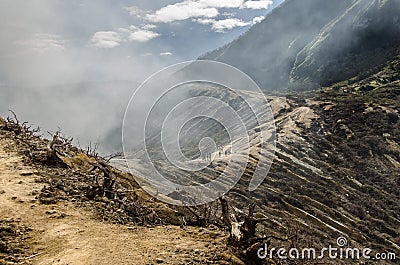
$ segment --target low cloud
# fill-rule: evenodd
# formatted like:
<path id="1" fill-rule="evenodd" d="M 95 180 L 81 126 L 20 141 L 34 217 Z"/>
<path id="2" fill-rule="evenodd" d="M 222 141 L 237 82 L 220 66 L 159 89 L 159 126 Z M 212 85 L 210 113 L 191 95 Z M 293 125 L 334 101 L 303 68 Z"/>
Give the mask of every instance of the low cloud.
<path id="1" fill-rule="evenodd" d="M 149 25 L 144 25 L 140 27 L 137 27 L 133 25 L 128 28 L 122 28 L 118 30 L 123 34 L 126 41 L 133 42 L 147 42 L 151 40 L 160 36 L 161 36 L 159 33 L 149 30 L 155 28 L 157 26 L 148 24 Z"/>
<path id="2" fill-rule="evenodd" d="M 219 32 L 223 32 L 227 30 L 230 30 L 237 27 L 242 27 L 251 25 L 251 23 L 242 20 L 237 18 L 230 18 L 221 20 L 207 19 L 200 19 L 196 21 L 199 23 L 205 25 L 211 25 L 211 27 L 214 31 Z"/>
<path id="3" fill-rule="evenodd" d="M 244 0 L 199 0 L 198 2 L 206 7 L 223 8 L 238 8 L 242 6 L 244 2 Z"/>
<path id="4" fill-rule="evenodd" d="M 142 29 L 149 30 L 151 30 L 157 28 L 157 25 L 151 24 L 146 24 L 142 26 Z"/>
<path id="5" fill-rule="evenodd" d="M 144 17 L 146 14 L 146 12 L 135 6 L 130 6 L 132 7 L 125 7 L 124 9 L 128 11 L 130 15 L 135 16 L 141 18 L 139 17 Z"/>
<path id="6" fill-rule="evenodd" d="M 137 27 L 132 25 L 128 28 L 122 28 L 118 29 L 118 32 L 112 31 L 104 31 L 96 32 L 92 38 L 90 44 L 90 46 L 98 48 L 105 48 L 109 49 L 114 48 L 120 46 L 122 42 L 146 42 L 151 40 L 160 36 L 161 35 L 148 29 L 155 28 L 155 25 L 145 25 L 142 27 Z"/>
<path id="7" fill-rule="evenodd" d="M 45 34 L 34 34 L 32 38 L 27 40 L 16 41 L 16 44 L 35 51 L 38 52 L 61 51 L 65 50 L 65 45 L 66 41 L 61 39 L 61 37 L 57 35 Z"/>
<path id="8" fill-rule="evenodd" d="M 117 47 L 121 45 L 122 40 L 120 36 L 121 35 L 116 32 L 112 31 L 99 31 L 94 34 L 91 40 L 91 46 L 98 48 L 106 48 L 108 49 Z"/>
<path id="9" fill-rule="evenodd" d="M 247 1 L 243 4 L 243 8 L 254 9 L 268 9 L 273 3 L 273 1 L 271 0 L 261 0 L 259 1 Z"/>
<path id="10" fill-rule="evenodd" d="M 265 19 L 265 16 L 259 16 L 254 18 L 253 17 L 252 24 L 256 24 L 259 23 Z"/>
<path id="11" fill-rule="evenodd" d="M 159 56 L 170 56 L 174 54 L 170 52 L 163 52 L 159 54 L 161 55 Z"/>
<path id="12" fill-rule="evenodd" d="M 270 8 L 273 3 L 273 0 L 246 1 L 244 0 L 185 0 L 180 2 L 162 7 L 157 10 L 145 12 L 137 7 L 130 7 L 126 8 L 129 12 L 132 15 L 154 23 L 171 23 L 177 21 L 182 21 L 190 19 L 201 24 L 210 25 L 214 31 L 223 32 L 238 27 L 242 27 L 257 23 L 261 21 L 263 17 L 257 17 L 251 22 L 247 22 L 232 16 L 232 12 L 228 12 L 220 9 L 248 9 L 257 10 Z M 146 30 L 150 30 L 153 28 L 142 28 Z M 216 19 L 222 17 L 226 19 Z M 152 23 L 150 26 L 154 26 Z"/>
<path id="13" fill-rule="evenodd" d="M 138 29 L 134 29 L 130 34 L 128 38 L 129 41 L 144 42 L 150 41 L 151 40 L 160 36 L 160 34 L 149 30 L 137 28 Z"/>
<path id="14" fill-rule="evenodd" d="M 218 9 L 213 7 L 211 8 L 199 2 L 191 1 L 185 1 L 171 5 L 166 6 L 158 10 L 152 14 L 147 14 L 146 17 L 149 21 L 167 23 L 175 21 L 180 21 L 192 18 L 211 18 L 215 17 L 219 15 Z"/>

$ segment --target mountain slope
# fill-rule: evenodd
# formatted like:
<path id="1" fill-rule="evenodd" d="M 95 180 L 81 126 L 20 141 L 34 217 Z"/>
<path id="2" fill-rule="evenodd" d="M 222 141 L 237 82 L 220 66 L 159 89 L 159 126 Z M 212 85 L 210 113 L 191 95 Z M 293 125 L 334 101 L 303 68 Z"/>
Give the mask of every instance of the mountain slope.
<path id="1" fill-rule="evenodd" d="M 242 70 L 254 78 L 263 89 L 276 91 L 290 87 L 296 90 L 309 89 L 339 81 L 348 79 L 362 71 L 372 70 L 393 57 L 397 52 L 396 48 L 400 42 L 400 22 L 399 17 L 400 1 L 396 0 L 379 1 L 375 0 L 341 0 L 337 1 L 287 0 L 278 8 L 268 15 L 264 21 L 254 26 L 237 40 L 215 51 L 209 53 L 201 58 L 220 61 L 230 64 Z"/>
<path id="2" fill-rule="evenodd" d="M 227 195 L 228 201 L 238 209 L 246 209 L 250 203 L 256 203 L 259 216 L 268 220 L 258 229 L 260 234 L 285 237 L 293 226 L 297 227 L 299 244 L 304 247 L 309 247 L 307 240 L 312 240 L 312 246 L 318 248 L 332 244 L 340 236 L 345 236 L 350 242 L 350 246 L 368 247 L 377 252 L 400 252 L 400 226 L 400 196 L 398 188 L 400 179 L 400 97 L 399 60 L 397 59 L 386 66 L 384 70 L 365 79 L 335 85 L 317 92 L 284 97 L 268 96 L 275 118 L 277 130 L 277 138 L 274 162 L 266 179 L 260 187 L 252 193 L 247 189 L 261 155 L 257 147 L 257 142 L 263 131 L 263 125 L 248 130 L 251 148 L 246 170 L 238 184 Z M 199 183 L 207 183 L 225 171 L 230 159 L 236 154 L 226 156 L 216 155 L 208 167 L 196 172 L 190 172 L 176 168 L 167 159 L 157 155 L 151 160 L 165 177 L 182 184 Z M 203 131 L 212 132 L 212 138 L 224 145 L 225 131 L 217 129 L 211 122 L 203 121 L 196 125 L 192 132 L 185 133 L 180 140 L 193 150 L 181 150 L 190 155 L 198 152 L 198 136 L 203 137 Z M 151 165 L 140 162 L 140 156 L 131 165 L 135 172 L 144 177 L 151 175 Z M 211 87 L 204 87 L 197 90 L 200 95 L 211 95 L 222 98 L 226 97 L 224 90 Z M 149 153 L 163 153 L 158 141 Z M 240 101 L 231 101 L 233 108 L 239 108 Z M 273 246 L 281 246 L 282 242 L 273 242 Z M 192 106 L 194 111 L 205 106 Z M 263 97 L 253 92 L 252 97 Z M 244 167 L 238 163 L 233 168 Z M 347 259 L 343 264 L 353 263 Z M 338 260 L 331 264 L 341 264 Z M 391 264 L 386 262 L 376 264 Z"/>
<path id="3" fill-rule="evenodd" d="M 307 87 L 305 86 L 317 87 L 321 85 L 329 85 L 336 82 L 348 79 L 361 73 L 374 71 L 378 70 L 380 66 L 400 53 L 398 49 L 400 42 L 400 1 L 396 0 L 382 1 L 360 0 L 354 3 L 345 13 L 329 23 L 312 42 L 307 45 L 303 50 L 298 53 L 291 74 L 291 82 L 293 87 L 300 86 Z"/>

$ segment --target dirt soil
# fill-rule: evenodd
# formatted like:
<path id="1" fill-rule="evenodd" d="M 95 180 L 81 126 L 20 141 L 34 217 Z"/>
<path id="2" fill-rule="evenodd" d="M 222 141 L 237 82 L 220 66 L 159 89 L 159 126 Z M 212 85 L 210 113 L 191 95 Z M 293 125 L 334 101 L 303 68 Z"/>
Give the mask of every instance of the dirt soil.
<path id="1" fill-rule="evenodd" d="M 91 212 L 78 208 L 70 202 L 58 202 L 52 205 L 45 205 L 38 202 L 37 196 L 44 184 L 38 181 L 39 173 L 32 167 L 24 162 L 23 157 L 12 150 L 13 140 L 0 136 L 0 264 L 232 264 L 228 257 L 220 261 L 221 254 L 225 251 L 225 238 L 220 232 L 202 228 L 171 226 L 156 226 L 150 227 L 110 224 L 96 220 Z"/>

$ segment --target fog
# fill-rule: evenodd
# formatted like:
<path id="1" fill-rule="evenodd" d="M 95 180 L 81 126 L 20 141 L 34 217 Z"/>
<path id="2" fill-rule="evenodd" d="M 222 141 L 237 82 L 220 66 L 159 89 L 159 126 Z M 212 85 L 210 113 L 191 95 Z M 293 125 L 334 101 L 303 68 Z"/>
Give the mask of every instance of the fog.
<path id="1" fill-rule="evenodd" d="M 19 119 L 41 127 L 43 136 L 48 136 L 47 132 L 61 129 L 65 135 L 74 137 L 75 143 L 83 147 L 90 143 L 98 143 L 101 153 L 121 151 L 121 128 L 124 111 L 133 92 L 149 75 L 171 64 L 195 58 L 203 52 L 217 47 L 229 41 L 240 33 L 240 27 L 224 32 L 213 32 L 210 25 L 201 24 L 190 19 L 181 23 L 175 22 L 153 25 L 151 21 L 144 21 L 143 16 L 167 5 L 180 2 L 169 0 L 147 2 L 128 0 L 111 1 L 105 0 L 33 0 L 29 1 L 15 0 L 1 0 L 0 5 L 0 116 L 6 117 L 10 115 L 9 109 L 15 112 Z M 260 16 L 266 10 L 254 8 L 239 9 L 245 16 L 248 21 Z M 229 12 L 218 8 L 219 20 L 231 16 Z M 217 6 L 230 6 L 226 2 L 222 3 Z M 182 54 L 174 54 L 180 50 Z"/>
<path id="2" fill-rule="evenodd" d="M 207 50 L 208 45 L 217 45 L 218 41 L 206 41 L 214 36 L 222 43 L 227 33 L 211 33 L 201 36 L 190 27 L 205 27 L 192 21 L 184 22 L 173 22 L 169 25 L 145 25 L 130 13 L 146 12 L 139 9 L 126 9 L 136 1 L 123 0 L 112 3 L 105 0 L 94 1 L 86 0 L 65 1 L 61 0 L 3 0 L 0 4 L 1 29 L 0 40 L 0 116 L 7 117 L 10 109 L 17 113 L 19 119 L 41 127 L 43 135 L 60 128 L 66 135 L 75 137 L 75 143 L 84 147 L 91 143 L 99 143 L 101 153 L 121 151 L 121 128 L 124 111 L 133 92 L 149 75 L 173 63 L 185 61 L 198 51 Z M 237 67 L 252 77 L 264 90 L 278 90 L 287 89 L 291 83 L 294 88 L 309 88 L 352 76 L 342 76 L 342 72 L 351 73 L 362 72 L 362 68 L 381 63 L 391 55 L 390 50 L 383 53 L 375 50 L 381 48 L 379 40 L 387 42 L 387 46 L 394 47 L 393 43 L 399 42 L 398 16 L 399 10 L 398 0 L 386 1 L 382 7 L 376 0 L 343 0 L 332 2 L 320 0 L 287 0 L 263 21 L 255 25 L 236 41 L 204 57 L 221 61 Z M 157 9 L 177 1 L 159 1 L 152 4 L 140 4 L 140 8 L 152 8 L 154 15 Z M 174 38 L 176 28 L 184 28 L 182 33 L 187 40 L 181 43 L 182 36 Z M 370 53 L 379 55 L 372 60 L 360 60 L 360 58 L 370 58 Z M 347 52 L 347 60 L 341 60 L 343 51 Z M 174 54 L 180 48 L 183 56 Z M 353 68 L 343 70 L 341 65 Z M 282 1 L 274 1 L 275 7 Z M 348 51 L 355 55 L 349 56 Z"/>
<path id="3" fill-rule="evenodd" d="M 122 6 L 115 7 L 108 1 L 57 1 L 43 0 L 25 1 L 5 0 L 0 2 L 1 31 L 0 40 L 0 116 L 7 117 L 10 109 L 17 113 L 19 119 L 41 127 L 44 136 L 48 136 L 47 131 L 56 131 L 59 126 L 66 135 L 75 137 L 75 143 L 83 147 L 91 143 L 99 143 L 101 152 L 119 151 L 122 117 L 130 96 L 139 83 L 151 73 L 166 65 L 168 61 L 156 58 L 142 56 L 139 44 L 131 43 L 123 45 L 118 49 L 103 49 L 92 47 L 90 41 L 94 32 L 115 27 L 122 24 L 119 10 Z"/>

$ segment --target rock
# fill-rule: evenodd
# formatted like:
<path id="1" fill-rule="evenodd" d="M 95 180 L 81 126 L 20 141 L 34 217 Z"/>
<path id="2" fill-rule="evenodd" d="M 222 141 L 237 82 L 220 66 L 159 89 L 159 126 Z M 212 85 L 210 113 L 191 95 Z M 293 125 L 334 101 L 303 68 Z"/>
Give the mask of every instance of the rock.
<path id="1" fill-rule="evenodd" d="M 99 200 L 104 203 L 109 203 L 110 201 L 107 197 L 103 197 Z"/>
<path id="2" fill-rule="evenodd" d="M 56 198 L 52 197 L 48 198 L 40 198 L 40 202 L 43 204 L 49 205 L 52 204 L 56 204 L 57 202 Z"/>
<path id="3" fill-rule="evenodd" d="M 226 251 L 222 253 L 221 256 L 224 260 L 230 262 L 230 264 L 235 265 L 246 265 L 245 263 L 236 256 L 231 253 L 227 251 Z"/>
<path id="4" fill-rule="evenodd" d="M 10 226 L 0 226 L 0 233 L 4 233 L 3 232 L 7 234 L 15 234 L 15 233 L 14 229 Z"/>
<path id="5" fill-rule="evenodd" d="M 19 174 L 22 176 L 31 176 L 35 174 L 33 171 L 24 171 Z"/>
<path id="6" fill-rule="evenodd" d="M 67 215 L 67 214 L 63 212 L 61 212 L 59 216 L 58 215 L 57 219 L 62 219 L 68 216 Z"/>
<path id="7" fill-rule="evenodd" d="M 6 243 L 2 241 L 0 241 L 0 253 L 7 253 L 8 249 Z"/>
<path id="8" fill-rule="evenodd" d="M 31 195 L 34 196 L 39 194 L 40 192 L 41 191 L 37 189 L 33 189 L 35 190 L 32 190 Z"/>
<path id="9" fill-rule="evenodd" d="M 221 233 L 217 232 L 210 231 L 208 234 L 211 238 L 215 239 L 221 237 L 222 236 Z"/>
<path id="10" fill-rule="evenodd" d="M 162 258 L 157 258 L 156 261 L 156 263 L 160 264 L 165 262 L 164 261 Z"/>

